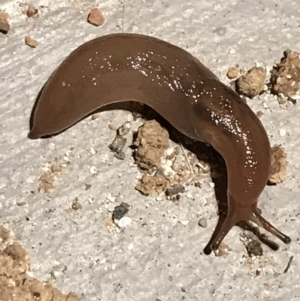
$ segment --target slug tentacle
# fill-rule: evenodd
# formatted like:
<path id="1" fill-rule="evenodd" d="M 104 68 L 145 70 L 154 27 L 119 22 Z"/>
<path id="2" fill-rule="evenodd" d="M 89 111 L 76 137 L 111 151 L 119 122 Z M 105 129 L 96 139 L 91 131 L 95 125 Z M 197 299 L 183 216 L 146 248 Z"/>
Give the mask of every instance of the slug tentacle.
<path id="1" fill-rule="evenodd" d="M 269 222 L 263 218 L 261 214 L 259 213 L 257 209 L 255 209 L 251 217 L 251 221 L 255 223 L 259 226 L 263 228 L 278 238 L 286 244 L 288 244 L 291 242 L 291 238 L 280 231 L 274 226 Z"/>
<path id="2" fill-rule="evenodd" d="M 232 228 L 234 226 L 239 222 L 242 220 L 239 218 L 238 217 L 233 210 L 229 210 L 229 211 L 221 228 L 214 239 L 213 240 L 208 247 L 210 251 L 211 250 L 217 250 L 219 246 L 225 237 L 229 232 Z M 207 252 L 206 250 L 205 253 Z"/>

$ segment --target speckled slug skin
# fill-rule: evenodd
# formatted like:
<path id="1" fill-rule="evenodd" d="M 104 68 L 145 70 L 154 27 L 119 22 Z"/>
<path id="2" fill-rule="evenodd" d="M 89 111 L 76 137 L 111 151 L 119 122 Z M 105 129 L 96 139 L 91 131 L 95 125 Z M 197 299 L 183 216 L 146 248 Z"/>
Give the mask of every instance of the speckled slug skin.
<path id="1" fill-rule="evenodd" d="M 135 34 L 111 34 L 94 39 L 82 45 L 72 52 L 54 72 L 43 89 L 32 113 L 32 126 L 28 138 L 35 139 L 59 133 L 105 105 L 132 100 L 143 103 L 153 108 L 178 130 L 190 138 L 210 144 L 222 155 L 226 163 L 228 180 L 227 196 L 228 200 L 228 210 L 226 218 L 220 228 L 216 230 L 204 251 L 207 255 L 213 250 L 217 249 L 221 242 L 233 226 L 240 221 L 252 221 L 270 232 L 286 243 L 291 242 L 290 238 L 278 230 L 263 218 L 257 206 L 258 199 L 268 180 L 270 164 L 270 143 L 264 127 L 254 112 L 241 99 L 234 91 L 219 81 L 216 75 L 185 50 L 153 37 Z"/>

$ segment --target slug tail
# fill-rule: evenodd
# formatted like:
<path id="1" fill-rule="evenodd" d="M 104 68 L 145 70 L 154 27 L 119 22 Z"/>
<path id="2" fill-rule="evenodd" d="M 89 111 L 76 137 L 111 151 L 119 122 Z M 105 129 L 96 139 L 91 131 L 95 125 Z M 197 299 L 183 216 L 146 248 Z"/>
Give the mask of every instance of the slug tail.
<path id="1" fill-rule="evenodd" d="M 286 244 L 288 244 L 291 242 L 291 238 L 280 231 L 276 228 L 270 223 L 262 217 L 262 216 L 258 211 L 258 209 L 255 209 L 253 213 L 250 220 L 255 223 L 259 226 L 263 228 L 278 238 Z"/>

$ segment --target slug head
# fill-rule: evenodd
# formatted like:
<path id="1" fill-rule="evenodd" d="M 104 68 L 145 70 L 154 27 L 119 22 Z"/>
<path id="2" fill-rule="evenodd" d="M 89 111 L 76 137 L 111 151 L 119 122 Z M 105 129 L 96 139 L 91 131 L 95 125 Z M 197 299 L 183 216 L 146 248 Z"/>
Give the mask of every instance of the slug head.
<path id="1" fill-rule="evenodd" d="M 234 226 L 241 221 L 252 222 L 263 228 L 278 238 L 286 244 L 288 244 L 291 242 L 291 238 L 280 231 L 272 225 L 272 224 L 262 217 L 261 210 L 256 207 L 256 202 L 251 206 L 247 207 L 233 208 L 229 208 L 226 218 L 221 226 L 213 236 L 214 238 L 207 246 L 204 250 L 204 254 L 210 254 L 212 250 L 217 250 L 223 240 L 232 228 Z"/>

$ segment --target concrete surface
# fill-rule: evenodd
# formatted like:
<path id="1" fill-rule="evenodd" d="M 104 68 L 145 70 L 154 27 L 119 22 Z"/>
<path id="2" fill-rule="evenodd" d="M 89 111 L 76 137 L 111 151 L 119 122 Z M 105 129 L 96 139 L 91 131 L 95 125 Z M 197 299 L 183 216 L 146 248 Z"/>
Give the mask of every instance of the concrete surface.
<path id="1" fill-rule="evenodd" d="M 239 238 L 240 229 L 236 227 L 224 241 L 233 249 L 224 257 L 207 256 L 201 253 L 211 235 L 217 220 L 217 209 L 213 190 L 207 183 L 199 190 L 189 188 L 193 198 L 183 197 L 179 207 L 168 201 L 158 202 L 149 197 L 144 197 L 133 188 L 140 175 L 127 148 L 125 161 L 115 159 L 107 146 L 116 134 L 107 127 L 109 122 L 119 125 L 130 117 L 130 113 L 121 111 L 105 112 L 96 120 L 87 119 L 53 139 L 33 141 L 27 139 L 29 116 L 37 94 L 52 72 L 73 49 L 94 37 L 113 32 L 137 32 L 156 36 L 187 49 L 213 70 L 224 80 L 227 69 L 237 64 L 243 67 L 251 67 L 256 63 L 269 67 L 280 58 L 284 49 L 300 50 L 300 7 L 298 1 L 281 1 L 269 0 L 256 2 L 252 0 L 206 1 L 157 1 L 126 0 L 125 11 L 123 1 L 112 0 L 94 1 L 85 0 L 33 1 L 34 6 L 43 5 L 38 19 L 28 19 L 21 11 L 18 1 L 1 0 L 0 8 L 10 14 L 11 29 L 7 36 L 0 34 L 0 170 L 0 224 L 5 224 L 15 233 L 31 257 L 31 272 L 37 278 L 49 281 L 64 292 L 76 291 L 83 300 L 183 300 L 300 300 L 299 276 L 300 266 L 299 257 L 299 187 L 300 131 L 299 104 L 280 107 L 275 96 L 265 95 L 249 102 L 250 106 L 265 113 L 262 120 L 270 136 L 271 144 L 280 143 L 286 148 L 290 164 L 286 181 L 279 185 L 265 188 L 259 203 L 265 217 L 294 239 L 288 247 L 280 243 L 280 251 L 274 252 L 264 246 L 264 257 L 251 263 L 246 260 L 242 242 Z M 109 231 L 103 222 L 110 214 L 107 209 L 111 201 L 106 198 L 110 195 L 115 198 L 115 205 L 126 200 L 132 207 L 129 214 L 133 221 L 125 230 L 118 233 Z M 39 177 L 55 159 L 59 164 L 68 162 L 57 176 L 54 189 L 48 193 L 38 192 Z M 99 28 L 89 25 L 86 20 L 89 9 L 98 5 L 106 18 L 105 24 Z M 23 45 L 26 34 L 38 40 L 39 44 L 35 50 Z M 76 196 L 83 208 L 75 213 L 69 210 Z M 204 229 L 197 225 L 198 215 L 207 217 L 208 227 Z M 291 255 L 295 257 L 288 273 L 282 273 Z M 280 137 L 278 129 L 285 129 L 287 134 Z M 96 167 L 96 174 L 89 173 L 92 166 Z M 189 223 L 185 226 L 179 221 L 188 219 Z M 84 184 L 92 184 L 87 192 Z M 260 275 L 256 276 L 256 270 L 261 267 Z M 263 102 L 268 103 L 268 108 L 263 107 Z M 50 276 L 51 271 L 57 279 Z M 202 205 L 205 197 L 207 204 Z"/>

